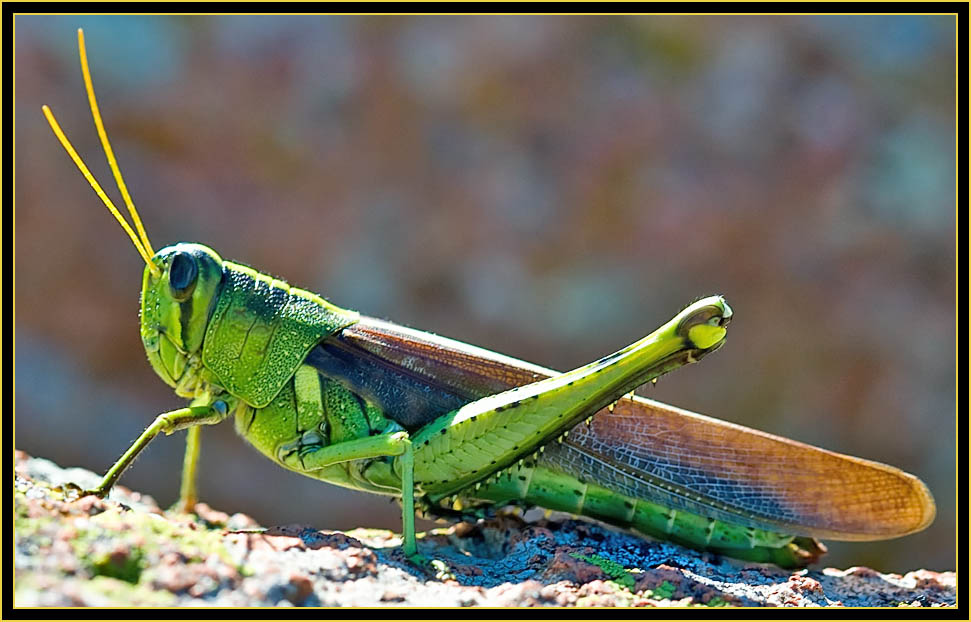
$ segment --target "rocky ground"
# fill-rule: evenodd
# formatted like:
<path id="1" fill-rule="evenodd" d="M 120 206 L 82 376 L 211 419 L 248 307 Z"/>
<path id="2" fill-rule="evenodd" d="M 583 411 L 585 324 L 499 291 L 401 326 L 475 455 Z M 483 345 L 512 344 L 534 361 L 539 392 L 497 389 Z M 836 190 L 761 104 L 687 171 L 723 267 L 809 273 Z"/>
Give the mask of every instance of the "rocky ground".
<path id="1" fill-rule="evenodd" d="M 791 572 L 767 565 L 743 563 L 633 536 L 581 520 L 541 520 L 526 522 L 514 516 L 461 524 L 424 534 L 419 543 L 423 554 L 447 563 L 455 579 L 435 580 L 407 562 L 400 552 L 400 536 L 379 530 L 328 531 L 301 524 L 263 528 L 243 514 L 228 515 L 200 504 L 197 516 L 163 512 L 151 498 L 118 486 L 107 501 L 90 496 L 77 499 L 59 487 L 67 481 L 90 488 L 99 480 L 95 474 L 81 469 L 63 469 L 48 461 L 17 452 L 15 491 L 15 607 L 115 606 L 579 606 L 656 607 L 719 606 L 955 606 L 956 598 L 955 573 L 915 570 L 904 575 L 879 573 L 866 567 Z"/>

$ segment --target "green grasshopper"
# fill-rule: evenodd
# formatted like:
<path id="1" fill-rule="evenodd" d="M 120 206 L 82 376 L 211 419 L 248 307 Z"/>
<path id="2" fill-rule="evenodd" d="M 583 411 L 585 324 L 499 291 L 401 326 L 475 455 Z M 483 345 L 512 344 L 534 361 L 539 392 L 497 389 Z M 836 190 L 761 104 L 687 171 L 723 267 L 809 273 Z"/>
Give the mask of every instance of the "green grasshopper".
<path id="1" fill-rule="evenodd" d="M 416 510 L 430 516 L 479 516 L 502 505 L 537 506 L 589 517 L 644 534 L 741 559 L 798 568 L 814 561 L 826 550 L 816 537 L 850 540 L 888 539 L 919 531 L 932 522 L 936 505 L 921 480 L 894 467 L 829 451 L 664 405 L 630 393 L 637 387 L 679 367 L 699 360 L 722 346 L 733 311 L 720 295 L 697 300 L 649 336 L 594 362 L 564 374 L 443 337 L 363 316 L 219 255 L 206 245 L 180 242 L 155 253 L 123 181 L 100 116 L 88 68 L 83 34 L 79 29 L 79 54 L 94 122 L 134 227 L 125 220 L 84 164 L 46 106 L 42 109 L 57 137 L 144 259 L 141 304 L 141 337 L 152 368 L 190 405 L 160 414 L 90 492 L 104 497 L 147 444 L 159 434 L 189 429 L 180 500 L 186 512 L 194 507 L 200 427 L 233 418 L 237 432 L 279 466 L 337 485 L 400 498 L 403 510 L 403 552 L 419 562 L 414 523 Z"/>

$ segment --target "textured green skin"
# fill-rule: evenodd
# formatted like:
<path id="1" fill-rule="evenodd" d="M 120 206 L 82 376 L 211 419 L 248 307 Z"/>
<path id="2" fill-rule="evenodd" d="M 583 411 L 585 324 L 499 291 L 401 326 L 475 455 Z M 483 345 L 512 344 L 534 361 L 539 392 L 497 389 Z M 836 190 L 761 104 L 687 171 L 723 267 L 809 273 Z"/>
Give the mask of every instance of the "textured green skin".
<path id="1" fill-rule="evenodd" d="M 527 459 L 546 444 L 635 387 L 695 359 L 681 354 L 690 346 L 697 357 L 720 346 L 725 328 L 702 322 L 681 326 L 692 315 L 685 310 L 657 333 L 599 361 L 555 377 L 475 401 L 410 432 L 345 387 L 302 363 L 311 347 L 357 320 L 357 314 L 331 305 L 315 295 L 221 258 L 206 246 L 185 244 L 160 250 L 153 260 L 163 271 L 157 279 L 146 269 L 143 285 L 142 336 L 151 365 L 181 396 L 193 398 L 197 412 L 180 414 L 177 424 L 157 419 L 155 433 L 198 424 L 212 424 L 234 414 L 236 430 L 257 449 L 282 467 L 344 487 L 403 497 L 406 547 L 413 538 L 412 494 L 423 495 L 422 504 L 427 511 L 473 511 L 508 503 L 538 506 L 580 514 L 694 547 L 756 561 L 771 561 L 787 567 L 800 564 L 799 548 L 791 536 L 735 525 L 667 508 L 647 500 L 628 498 L 609 489 L 609 482 L 585 483 L 568 474 L 536 466 Z M 175 252 L 191 252 L 199 265 L 199 279 L 188 302 L 173 301 L 167 282 L 171 258 Z M 105 479 L 108 488 L 127 464 L 120 465 Z M 202 407 L 223 403 L 218 413 Z M 414 491 L 409 483 L 413 463 Z"/>
<path id="2" fill-rule="evenodd" d="M 257 409 L 266 406 L 292 377 L 312 347 L 324 338 L 357 321 L 357 314 L 331 305 L 316 295 L 301 289 L 289 287 L 285 282 L 263 275 L 247 267 L 223 261 L 225 278 L 207 327 L 202 356 L 204 366 L 211 371 L 226 390 Z"/>

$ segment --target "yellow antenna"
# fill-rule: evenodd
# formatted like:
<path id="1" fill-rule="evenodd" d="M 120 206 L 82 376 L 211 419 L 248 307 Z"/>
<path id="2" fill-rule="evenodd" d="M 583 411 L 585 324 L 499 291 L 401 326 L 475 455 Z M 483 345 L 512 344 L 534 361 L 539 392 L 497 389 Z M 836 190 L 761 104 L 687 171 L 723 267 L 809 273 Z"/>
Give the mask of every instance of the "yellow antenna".
<path id="1" fill-rule="evenodd" d="M 96 99 L 88 65 L 83 30 L 78 28 L 78 37 L 79 53 L 83 76 L 92 114 L 107 160 L 126 205 L 145 248 L 149 255 L 155 255 L 124 181 L 106 133 Z"/>
<path id="2" fill-rule="evenodd" d="M 151 256 L 147 252 L 135 232 L 123 217 L 84 163 L 60 127 L 48 106 L 43 105 L 42 110 L 54 133 L 89 183 L 106 206 L 126 232 L 152 272 L 157 277 L 160 273 L 158 268 L 151 260 Z"/>
<path id="3" fill-rule="evenodd" d="M 48 105 L 41 106 L 43 113 L 57 138 L 96 193 L 129 236 L 155 278 L 160 276 L 160 270 L 151 260 L 154 253 L 140 219 L 122 178 L 121 173 L 113 154 L 98 109 L 88 68 L 82 30 L 78 29 L 78 37 L 82 68 L 90 105 L 97 129 L 110 166 L 139 234 L 138 236 L 115 206 L 78 154 L 60 127 Z"/>

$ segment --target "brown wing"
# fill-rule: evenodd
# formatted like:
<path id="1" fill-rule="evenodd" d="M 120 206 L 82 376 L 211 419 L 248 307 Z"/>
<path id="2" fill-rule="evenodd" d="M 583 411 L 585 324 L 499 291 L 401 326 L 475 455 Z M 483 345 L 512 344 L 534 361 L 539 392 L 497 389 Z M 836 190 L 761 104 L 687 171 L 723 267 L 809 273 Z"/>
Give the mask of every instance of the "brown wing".
<path id="1" fill-rule="evenodd" d="M 793 534 L 849 540 L 872 540 L 896 537 L 924 529 L 933 519 L 936 506 L 922 481 L 894 467 L 826 450 L 634 396 L 619 400 L 612 412 L 600 410 L 589 426 L 578 425 L 562 444 L 549 446 L 538 461 L 636 498 L 652 500 L 666 506 L 750 526 Z M 371 318 L 364 319 L 323 344 L 307 359 L 324 373 L 343 378 L 355 390 L 380 404 L 388 415 L 412 430 L 471 400 L 553 375 L 558 372 L 452 340 Z"/>

